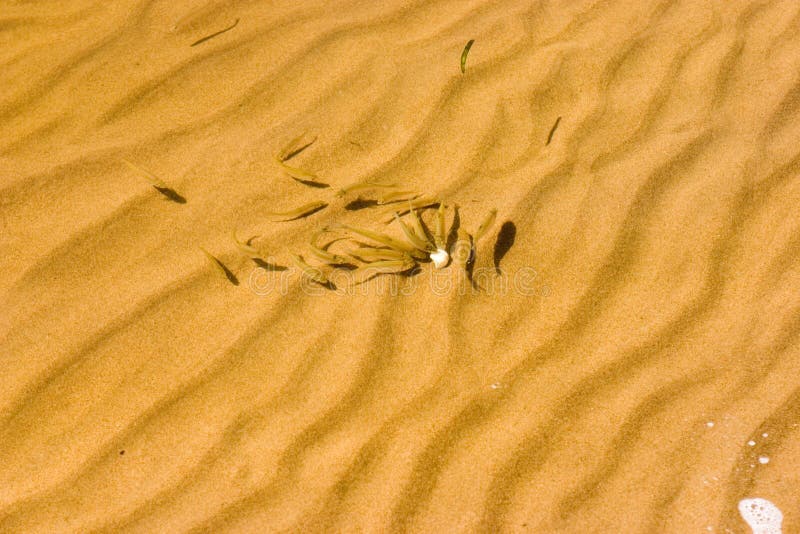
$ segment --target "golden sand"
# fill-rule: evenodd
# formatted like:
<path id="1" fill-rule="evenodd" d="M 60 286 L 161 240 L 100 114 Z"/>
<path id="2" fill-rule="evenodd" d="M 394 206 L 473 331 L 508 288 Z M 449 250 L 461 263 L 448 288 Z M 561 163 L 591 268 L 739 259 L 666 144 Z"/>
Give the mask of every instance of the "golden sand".
<path id="1" fill-rule="evenodd" d="M 800 532 L 800 11 L 797 0 L 668 0 L 229 2 L 75 0 L 61 3 L 12 0 L 0 3 L 0 533 L 166 532 L 427 532 L 640 533 L 750 532 L 736 507 L 745 499 L 766 498 L 784 513 L 784 533 Z M 307 244 L 316 231 L 335 222 L 400 235 L 375 200 L 387 191 L 334 193 L 359 181 L 393 185 L 458 206 L 462 226 L 473 233 L 494 207 L 498 218 L 478 243 L 472 286 L 456 261 L 441 271 L 421 262 L 415 276 L 386 274 L 350 287 L 340 271 L 335 290 L 303 282 L 291 254 L 313 263 Z M 291 178 L 274 158 L 302 133 L 316 140 L 285 163 L 314 176 L 315 188 Z M 273 222 L 268 215 L 321 201 L 328 207 L 292 222 Z M 245 245 L 264 255 L 258 264 L 241 251 Z"/>

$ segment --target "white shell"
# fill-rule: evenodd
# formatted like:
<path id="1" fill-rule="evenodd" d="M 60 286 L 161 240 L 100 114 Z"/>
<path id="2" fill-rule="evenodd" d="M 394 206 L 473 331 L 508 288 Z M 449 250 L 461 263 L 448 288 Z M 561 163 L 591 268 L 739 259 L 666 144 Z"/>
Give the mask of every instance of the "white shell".
<path id="1" fill-rule="evenodd" d="M 447 251 L 443 249 L 438 249 L 429 255 L 433 263 L 435 268 L 440 269 L 446 267 L 449 262 L 450 257 Z"/>

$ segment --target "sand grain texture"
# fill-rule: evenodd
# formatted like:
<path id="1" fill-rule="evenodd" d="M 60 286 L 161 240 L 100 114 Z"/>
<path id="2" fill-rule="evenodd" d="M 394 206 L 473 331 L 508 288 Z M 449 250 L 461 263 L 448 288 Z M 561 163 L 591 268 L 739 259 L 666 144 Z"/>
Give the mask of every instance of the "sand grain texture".
<path id="1" fill-rule="evenodd" d="M 736 508 L 743 497 L 766 497 L 784 511 L 784 532 L 800 532 L 800 101 L 800 7 L 794 0 L 698 0 L 222 2 L 77 0 L 64 3 L 11 0 L 0 4 L 0 431 L 0 532 L 669 532 L 748 532 Z M 476 280 L 483 290 L 461 292 L 465 277 L 455 265 L 442 272 L 452 288 L 434 287 L 430 263 L 415 278 L 379 277 L 406 291 L 345 293 L 304 286 L 288 255 L 303 253 L 313 231 L 336 221 L 380 230 L 378 208 L 354 209 L 332 192 L 360 180 L 394 184 L 459 205 L 461 223 L 473 232 L 493 207 L 498 220 L 479 243 Z M 287 162 L 316 176 L 331 189 L 305 187 L 280 170 L 273 157 L 302 131 L 317 140 Z M 331 206 L 306 218 L 275 224 L 267 215 L 322 200 Z M 264 254 L 264 259 L 287 270 L 264 272 L 229 238 L 232 230 Z M 122 162 L 124 158 L 154 173 L 185 200 L 172 201 Z M 209 266 L 198 247 L 208 250 L 240 282 L 236 286 Z M 287 282 L 264 295 L 252 290 L 258 273 Z M 458 60 L 468 40 L 474 39 L 463 74 Z"/>

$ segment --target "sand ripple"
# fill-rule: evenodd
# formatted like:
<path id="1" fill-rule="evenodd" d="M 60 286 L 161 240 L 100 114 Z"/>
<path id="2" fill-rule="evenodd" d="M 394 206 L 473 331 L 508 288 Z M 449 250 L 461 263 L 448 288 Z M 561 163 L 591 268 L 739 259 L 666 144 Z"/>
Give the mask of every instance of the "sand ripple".
<path id="1" fill-rule="evenodd" d="M 707 532 L 747 532 L 736 506 L 745 498 L 766 498 L 784 512 L 784 532 L 800 531 L 800 216 L 800 8 L 792 0 L 499 2 L 455 0 L 424 2 L 105 2 L 35 3 L 7 1 L 0 13 L 0 64 L 5 75 L 0 101 L 0 312 L 0 532 Z M 451 288 L 434 286 L 429 264 L 418 277 L 399 282 L 404 294 L 309 291 L 292 270 L 268 275 L 287 284 L 260 293 L 252 288 L 257 266 L 237 251 L 229 232 L 254 237 L 277 265 L 289 265 L 288 253 L 302 250 L 313 230 L 335 221 L 377 225 L 372 210 L 348 210 L 344 200 L 307 219 L 275 225 L 264 214 L 331 196 L 330 190 L 308 189 L 280 173 L 271 156 L 303 130 L 319 138 L 295 160 L 335 188 L 358 181 L 396 182 L 459 205 L 462 223 L 473 230 L 490 207 L 498 208 L 498 223 L 479 246 L 476 281 L 484 290 L 473 292 L 455 266 L 446 271 Z M 120 162 L 123 157 L 154 171 L 187 200 L 172 203 Z M 211 250 L 242 283 L 232 287 L 206 264 L 197 247 Z M 463 76 L 458 61 L 467 40 L 475 39 Z M 235 27 L 195 46 L 189 45 L 238 21 Z"/>

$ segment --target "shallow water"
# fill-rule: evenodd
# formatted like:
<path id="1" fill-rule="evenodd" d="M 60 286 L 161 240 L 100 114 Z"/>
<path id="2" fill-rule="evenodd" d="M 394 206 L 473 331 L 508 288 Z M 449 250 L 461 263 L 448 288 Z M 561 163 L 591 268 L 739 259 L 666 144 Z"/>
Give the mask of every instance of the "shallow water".
<path id="1" fill-rule="evenodd" d="M 800 152 L 800 7 L 793 1 L 594 0 L 542 2 L 463 0 L 427 2 L 106 2 L 79 0 L 65 4 L 12 1 L 0 8 L 0 169 L 0 504 L 0 532 L 632 532 L 773 532 L 778 509 L 784 533 L 800 532 L 800 290 Z M 439 271 L 423 261 L 413 276 L 383 275 L 356 287 L 358 272 L 322 268 L 332 281 L 328 288 L 303 282 L 290 253 L 314 263 L 307 246 L 316 231 L 337 222 L 403 236 L 377 203 L 382 191 L 334 194 L 357 181 L 396 185 L 446 202 L 448 245 L 463 243 L 454 224 L 473 234 L 492 207 L 498 218 L 478 244 L 469 275 L 455 260 Z M 315 176 L 316 188 L 289 177 L 274 160 L 301 133 L 316 139 L 287 162 Z M 272 222 L 268 216 L 316 201 L 330 206 L 293 222 Z M 123 158 L 151 172 L 177 196 L 161 194 Z M 749 514 L 753 501 L 772 516 L 766 531 Z M 264 256 L 255 263 L 231 238 L 232 232 Z M 435 229 L 434 210 L 424 210 L 424 223 Z M 463 74 L 459 59 L 473 38 Z"/>

